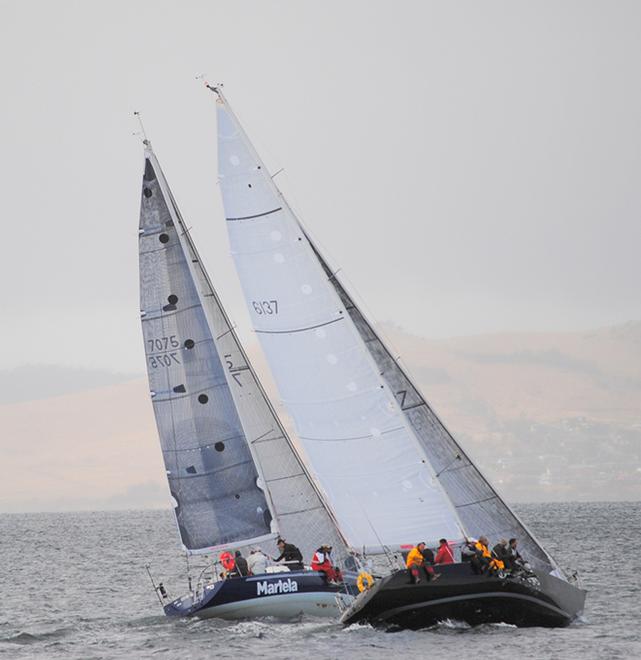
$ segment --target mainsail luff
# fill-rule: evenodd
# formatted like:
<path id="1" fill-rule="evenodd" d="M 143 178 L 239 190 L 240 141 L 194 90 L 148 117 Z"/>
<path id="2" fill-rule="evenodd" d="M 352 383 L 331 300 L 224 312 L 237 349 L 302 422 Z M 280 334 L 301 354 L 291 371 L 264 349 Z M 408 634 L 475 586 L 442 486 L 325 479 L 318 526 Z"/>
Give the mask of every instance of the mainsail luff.
<path id="1" fill-rule="evenodd" d="M 263 492 L 256 483 L 258 477 L 214 342 L 198 289 L 195 285 L 183 244 L 184 229 L 163 174 L 150 145 L 146 142 L 139 231 L 141 316 L 152 399 L 179 531 L 185 550 L 189 553 L 197 553 L 238 544 L 264 541 L 276 536 L 270 525 L 272 515 Z"/>
<path id="2" fill-rule="evenodd" d="M 192 268 L 204 298 L 208 300 L 205 309 L 215 335 L 214 341 L 221 359 L 226 364 L 227 380 L 267 498 L 280 535 L 296 544 L 305 557 L 310 557 L 321 544 L 333 546 L 333 559 L 343 561 L 348 555 L 347 546 L 329 506 L 317 488 L 289 435 L 283 426 L 266 393 L 246 353 L 213 285 L 170 191 L 169 192 L 186 247 L 191 257 Z"/>
<path id="3" fill-rule="evenodd" d="M 323 271 L 294 216 L 219 89 L 214 89 L 219 95 L 219 175 L 234 257 L 254 324 L 283 399 L 290 412 L 315 474 L 333 505 L 341 527 L 354 548 L 363 545 L 374 551 L 414 542 L 420 536 L 435 541 L 442 535 L 459 540 L 465 534 L 458 516 L 445 495 L 412 430 L 385 382 L 380 379 L 377 367 L 333 288 L 328 285 Z M 282 295 L 282 310 L 278 312 L 279 301 L 251 294 L 275 276 Z M 325 357 L 336 369 L 330 374 L 313 337 L 324 339 L 341 354 L 328 353 Z M 296 263 L 278 275 L 270 270 L 270 256 L 275 263 Z M 340 453 L 319 446 L 339 442 Z M 266 315 L 258 325 L 255 314 Z M 300 291 L 292 289 L 295 282 L 302 284 Z M 270 240 L 282 246 L 282 254 Z M 338 431 L 328 429 L 333 423 Z"/>

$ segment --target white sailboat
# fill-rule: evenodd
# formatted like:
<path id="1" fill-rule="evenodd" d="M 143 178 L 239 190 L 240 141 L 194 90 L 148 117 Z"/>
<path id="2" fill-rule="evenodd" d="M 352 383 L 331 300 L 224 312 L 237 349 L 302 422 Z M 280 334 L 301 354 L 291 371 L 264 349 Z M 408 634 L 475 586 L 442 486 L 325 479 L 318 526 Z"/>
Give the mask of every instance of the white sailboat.
<path id="1" fill-rule="evenodd" d="M 376 555 L 410 548 L 421 539 L 434 546 L 444 537 L 457 549 L 470 537 L 516 538 L 537 576 L 529 575 L 529 581 L 505 577 L 498 586 L 491 578 L 471 576 L 469 565 L 458 562 L 444 569 L 439 582 L 411 590 L 404 571 L 390 575 L 357 600 L 343 618 L 348 623 L 363 619 L 417 628 L 449 615 L 474 622 L 498 620 L 527 625 L 565 625 L 581 611 L 586 593 L 569 583 L 556 563 L 499 495 L 451 435 L 324 260 L 270 176 L 219 87 L 209 87 L 217 94 L 219 185 L 222 194 L 231 248 L 255 331 L 258 336 L 281 397 L 295 425 L 313 473 L 330 503 L 349 546 Z"/>
<path id="2" fill-rule="evenodd" d="M 321 572 L 275 568 L 265 574 L 219 580 L 220 566 L 212 562 L 223 552 L 260 543 L 270 556 L 278 553 L 274 541 L 279 535 L 296 544 L 308 559 L 321 544 L 332 545 L 335 559 L 343 563 L 349 556 L 344 538 L 268 400 L 211 283 L 149 141 L 145 138 L 144 166 L 139 229 L 140 309 L 150 390 L 180 538 L 186 555 L 208 555 L 212 579 L 200 581 L 183 596 L 172 600 L 161 587 L 160 598 L 167 615 L 234 618 L 262 616 L 294 617 L 302 614 L 338 616 L 337 603 L 348 603 L 355 592 L 355 574 L 348 574 L 343 585 L 329 584 Z"/>

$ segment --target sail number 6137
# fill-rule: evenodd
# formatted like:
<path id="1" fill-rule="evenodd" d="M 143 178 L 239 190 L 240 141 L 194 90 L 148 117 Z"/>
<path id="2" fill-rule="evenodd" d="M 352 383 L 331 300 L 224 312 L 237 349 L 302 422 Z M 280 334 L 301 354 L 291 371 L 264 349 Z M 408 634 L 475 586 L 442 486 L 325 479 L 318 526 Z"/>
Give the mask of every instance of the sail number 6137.
<path id="1" fill-rule="evenodd" d="M 278 300 L 264 300 L 262 301 L 252 301 L 251 303 L 254 310 L 259 316 L 264 314 L 269 315 L 278 314 Z"/>

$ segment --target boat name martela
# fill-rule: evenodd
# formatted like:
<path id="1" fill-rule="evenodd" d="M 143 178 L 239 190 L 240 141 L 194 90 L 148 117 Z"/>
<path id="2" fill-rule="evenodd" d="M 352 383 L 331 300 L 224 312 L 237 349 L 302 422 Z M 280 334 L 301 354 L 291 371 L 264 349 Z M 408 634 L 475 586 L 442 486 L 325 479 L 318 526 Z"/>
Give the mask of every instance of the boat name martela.
<path id="1" fill-rule="evenodd" d="M 279 579 L 278 582 L 269 582 L 267 581 L 257 582 L 257 595 L 269 595 L 296 592 L 298 591 L 298 586 L 297 582 L 288 578 L 288 579 L 284 581 Z"/>

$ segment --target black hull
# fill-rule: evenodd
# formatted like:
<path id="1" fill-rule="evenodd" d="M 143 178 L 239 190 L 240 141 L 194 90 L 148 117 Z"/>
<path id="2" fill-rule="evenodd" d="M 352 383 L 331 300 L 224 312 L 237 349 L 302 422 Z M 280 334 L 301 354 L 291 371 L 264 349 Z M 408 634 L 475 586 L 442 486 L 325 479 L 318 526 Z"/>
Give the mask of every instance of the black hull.
<path id="1" fill-rule="evenodd" d="M 386 577 L 360 596 L 343 614 L 341 622 L 347 625 L 358 622 L 367 622 L 377 626 L 416 629 L 428 627 L 446 619 L 463 621 L 471 625 L 501 622 L 518 626 L 564 627 L 571 623 L 583 610 L 586 592 L 556 577 L 546 574 L 537 574 L 529 579 L 514 577 L 499 578 L 473 574 L 469 564 L 454 564 L 435 568 L 441 575 L 437 581 L 427 582 L 425 578 L 418 584 L 411 584 L 407 570 Z"/>

